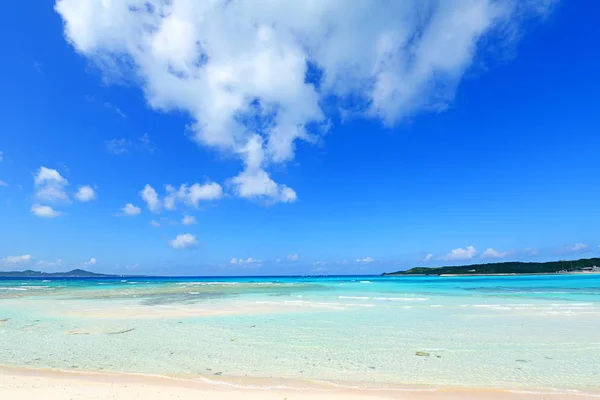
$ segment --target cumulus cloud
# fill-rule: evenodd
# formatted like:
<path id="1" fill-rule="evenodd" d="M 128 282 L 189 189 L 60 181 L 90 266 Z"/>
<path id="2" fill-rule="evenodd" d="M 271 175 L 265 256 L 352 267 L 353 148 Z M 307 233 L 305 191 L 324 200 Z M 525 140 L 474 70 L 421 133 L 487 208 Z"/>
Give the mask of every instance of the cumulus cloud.
<path id="1" fill-rule="evenodd" d="M 97 259 L 95 258 L 90 258 L 90 260 L 85 262 L 84 265 L 95 265 L 97 263 Z"/>
<path id="2" fill-rule="evenodd" d="M 160 212 L 162 205 L 157 193 L 155 189 L 151 185 L 146 184 L 142 191 L 141 190 L 140 195 L 150 211 L 156 213 Z"/>
<path id="3" fill-rule="evenodd" d="M 546 15 L 554 0 L 373 1 L 352 1 L 338 0 L 311 2 L 304 0 L 247 2 L 222 0 L 208 2 L 152 0 L 145 1 L 57 0 L 54 8 L 63 19 L 65 37 L 75 50 L 100 66 L 107 77 L 129 78 L 140 85 L 150 107 L 164 112 L 183 111 L 191 116 L 193 137 L 198 143 L 238 156 L 245 169 L 232 180 L 235 193 L 241 197 L 269 199 L 274 202 L 290 202 L 296 199 L 295 190 L 273 180 L 267 172 L 272 165 L 293 160 L 297 141 L 313 142 L 330 123 L 323 106 L 324 99 L 333 101 L 346 113 L 374 118 L 391 125 L 420 111 L 441 111 L 451 102 L 457 86 L 479 51 L 494 41 L 481 39 L 491 34 L 508 42 L 519 36 L 514 34 L 524 16 Z"/>
<path id="4" fill-rule="evenodd" d="M 142 210 L 138 207 L 130 203 L 127 203 L 121 210 L 121 211 L 120 215 L 125 216 L 136 216 L 140 214 Z"/>
<path id="5" fill-rule="evenodd" d="M 170 246 L 175 249 L 182 249 L 195 247 L 199 245 L 199 244 L 195 236 L 189 233 L 177 235 L 175 239 L 168 242 Z"/>
<path id="6" fill-rule="evenodd" d="M 2 262 L 6 264 L 16 264 L 27 263 L 31 261 L 32 260 L 32 256 L 28 254 L 27 255 L 13 256 L 8 256 L 0 260 Z"/>
<path id="7" fill-rule="evenodd" d="M 367 257 L 363 258 L 357 258 L 356 261 L 358 263 L 371 263 L 375 261 L 375 259 L 371 257 Z"/>
<path id="8" fill-rule="evenodd" d="M 35 204 L 31 207 L 30 212 L 35 215 L 42 218 L 53 218 L 57 217 L 61 215 L 61 213 L 55 210 L 51 207 L 46 205 Z"/>
<path id="9" fill-rule="evenodd" d="M 505 258 L 508 254 L 508 252 L 501 252 L 492 248 L 488 248 L 481 254 L 481 258 L 488 259 L 500 259 Z"/>
<path id="10" fill-rule="evenodd" d="M 433 259 L 434 255 L 430 253 L 426 255 L 422 260 L 423 262 L 427 262 Z"/>
<path id="11" fill-rule="evenodd" d="M 96 193 L 94 189 L 90 186 L 86 185 L 82 186 L 81 185 L 75 195 L 76 199 L 82 202 L 87 202 L 95 199 L 96 197 Z"/>
<path id="12" fill-rule="evenodd" d="M 57 170 L 48 168 L 41 166 L 34 177 L 34 181 L 36 189 L 35 197 L 40 200 L 50 202 L 69 202 L 69 198 L 65 190 L 68 182 Z"/>
<path id="13" fill-rule="evenodd" d="M 583 252 L 587 250 L 588 250 L 589 246 L 588 244 L 582 243 L 577 243 L 573 245 L 568 247 L 568 250 L 574 252 Z"/>
<path id="14" fill-rule="evenodd" d="M 478 253 L 476 249 L 472 246 L 469 246 L 465 249 L 459 248 L 452 250 L 442 258 L 446 261 L 450 261 L 469 260 L 475 257 Z"/>
<path id="15" fill-rule="evenodd" d="M 222 187 L 218 184 L 213 182 L 209 182 L 204 184 L 195 183 L 191 185 L 183 184 L 177 189 L 171 185 L 166 185 L 165 188 L 167 194 L 164 199 L 164 207 L 167 209 L 172 210 L 176 208 L 178 203 L 182 203 L 188 206 L 198 207 L 200 202 L 220 199 L 223 195 Z"/>
<path id="16" fill-rule="evenodd" d="M 290 261 L 298 261 L 299 257 L 299 255 L 297 254 L 291 254 L 287 256 L 287 259 Z"/>
<path id="17" fill-rule="evenodd" d="M 192 225 L 197 223 L 197 221 L 195 217 L 194 216 L 186 215 L 182 218 L 181 223 L 184 225 Z"/>

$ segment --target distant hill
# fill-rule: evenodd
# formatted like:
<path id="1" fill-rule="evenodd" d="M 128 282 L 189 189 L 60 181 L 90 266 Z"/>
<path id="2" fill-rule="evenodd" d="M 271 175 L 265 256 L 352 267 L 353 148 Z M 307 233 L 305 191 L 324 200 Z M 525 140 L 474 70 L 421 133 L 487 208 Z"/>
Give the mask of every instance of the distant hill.
<path id="1" fill-rule="evenodd" d="M 383 276 L 398 275 L 437 275 L 454 274 L 467 275 L 490 274 L 525 274 L 548 273 L 556 273 L 562 271 L 570 272 L 583 270 L 585 268 L 592 268 L 596 266 L 600 267 L 600 258 L 591 258 L 568 261 L 558 261 L 538 263 L 534 262 L 506 262 L 468 265 L 462 266 L 447 266 L 436 268 L 417 267 L 404 271 L 400 271 L 389 273 L 384 273 Z"/>
<path id="2" fill-rule="evenodd" d="M 83 270 L 81 269 L 75 269 L 68 272 L 62 272 L 50 273 L 38 271 L 29 270 L 21 271 L 0 271 L 0 277 L 14 277 L 18 278 L 25 277 L 25 278 L 30 277 L 116 277 L 119 275 L 113 275 L 101 274 Z"/>

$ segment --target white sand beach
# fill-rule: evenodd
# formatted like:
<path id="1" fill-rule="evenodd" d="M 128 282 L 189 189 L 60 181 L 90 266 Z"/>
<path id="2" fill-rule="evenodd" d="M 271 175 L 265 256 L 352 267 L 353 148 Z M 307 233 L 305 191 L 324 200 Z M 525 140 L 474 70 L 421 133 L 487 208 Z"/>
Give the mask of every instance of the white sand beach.
<path id="1" fill-rule="evenodd" d="M 255 381 L 217 381 L 213 382 L 138 375 L 85 373 L 27 369 L 0 368 L 0 398 L 10 400 L 27 400 L 34 399 L 57 400 L 129 400 L 133 399 L 156 400 L 202 400 L 215 400 L 238 399 L 245 400 L 314 400 L 318 399 L 339 400 L 382 400 L 386 399 L 413 400 L 474 400 L 478 399 L 495 400 L 581 400 L 599 398 L 600 394 L 556 394 L 528 392 L 516 392 L 496 390 L 470 389 L 373 389 L 327 388 L 312 386 L 303 387 L 299 386 L 287 387 L 278 381 L 273 381 L 270 389 L 265 379 L 259 386 Z"/>

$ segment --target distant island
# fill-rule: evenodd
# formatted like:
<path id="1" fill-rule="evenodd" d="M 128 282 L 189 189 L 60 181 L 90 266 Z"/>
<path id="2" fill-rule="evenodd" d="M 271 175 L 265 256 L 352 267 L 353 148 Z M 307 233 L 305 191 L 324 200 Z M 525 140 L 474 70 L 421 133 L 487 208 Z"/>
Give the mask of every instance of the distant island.
<path id="1" fill-rule="evenodd" d="M 600 258 L 591 258 L 568 261 L 536 262 L 506 262 L 457 266 L 447 266 L 435 268 L 417 267 L 408 270 L 381 274 L 385 276 L 412 275 L 489 275 L 512 274 L 537 274 L 560 273 L 589 272 L 600 272 Z"/>
<path id="2" fill-rule="evenodd" d="M 104 277 L 117 277 L 120 275 L 113 275 L 101 274 L 83 270 L 81 269 L 76 269 L 66 272 L 60 272 L 50 273 L 38 271 L 29 270 L 21 271 L 0 271 L 0 277 L 30 278 L 41 277 L 75 277 L 79 278 Z"/>

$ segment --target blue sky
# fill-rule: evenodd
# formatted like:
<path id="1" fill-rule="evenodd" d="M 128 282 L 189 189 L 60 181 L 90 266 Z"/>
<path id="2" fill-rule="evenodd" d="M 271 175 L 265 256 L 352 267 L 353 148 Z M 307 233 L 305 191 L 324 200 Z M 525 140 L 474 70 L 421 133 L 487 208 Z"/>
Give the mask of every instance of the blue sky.
<path id="1" fill-rule="evenodd" d="M 181 1 L 140 1 L 60 0 L 55 3 L 31 1 L 9 2 L 0 27 L 5 60 L 0 66 L 0 270 L 85 268 L 108 272 L 172 275 L 221 275 L 377 273 L 420 265 L 432 266 L 508 260 L 545 260 L 598 256 L 600 118 L 597 113 L 600 63 L 597 47 L 599 7 L 579 2 L 537 1 L 501 1 L 354 3 L 349 8 L 334 0 L 307 7 L 300 1 L 287 4 L 295 13 L 269 2 L 256 6 L 235 1 L 204 8 Z"/>

